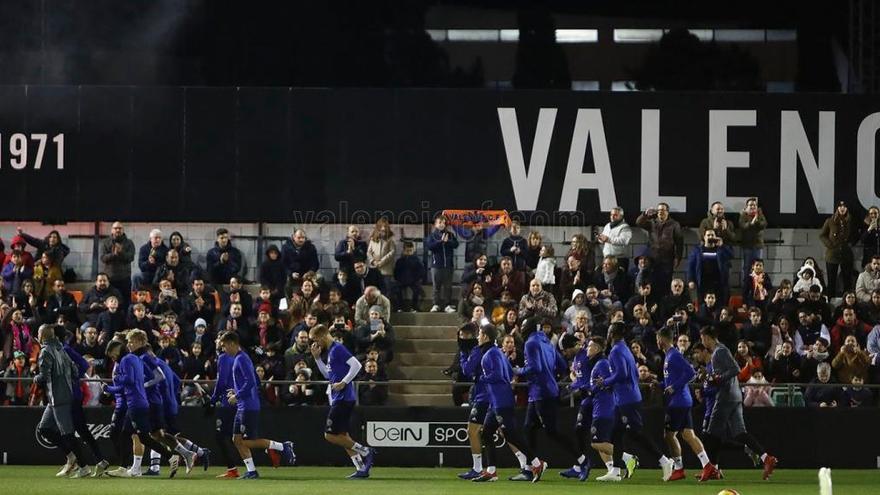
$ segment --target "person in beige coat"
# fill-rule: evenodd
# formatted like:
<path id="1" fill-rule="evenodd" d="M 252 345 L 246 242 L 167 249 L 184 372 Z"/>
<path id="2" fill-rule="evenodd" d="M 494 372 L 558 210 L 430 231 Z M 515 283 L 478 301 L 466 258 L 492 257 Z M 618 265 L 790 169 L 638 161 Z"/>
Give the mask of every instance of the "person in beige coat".
<path id="1" fill-rule="evenodd" d="M 378 220 L 371 234 L 367 252 L 367 260 L 370 267 L 378 270 L 381 274 L 384 280 L 386 293 L 392 294 L 393 292 L 396 245 L 393 239 L 393 233 L 387 220 L 383 217 Z"/>

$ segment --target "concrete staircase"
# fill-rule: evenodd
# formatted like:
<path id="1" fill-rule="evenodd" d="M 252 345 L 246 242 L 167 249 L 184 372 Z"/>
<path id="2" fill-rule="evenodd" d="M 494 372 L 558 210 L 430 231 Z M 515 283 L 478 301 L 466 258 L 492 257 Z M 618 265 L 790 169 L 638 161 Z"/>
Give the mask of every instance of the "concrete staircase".
<path id="1" fill-rule="evenodd" d="M 395 357 L 388 370 L 389 380 L 449 380 L 441 371 L 451 364 L 457 352 L 456 333 L 461 321 L 457 314 L 433 313 L 396 313 L 391 316 L 396 338 Z M 391 386 L 389 397 L 389 404 L 410 406 L 451 406 L 451 383 L 442 385 L 410 385 L 404 384 Z"/>

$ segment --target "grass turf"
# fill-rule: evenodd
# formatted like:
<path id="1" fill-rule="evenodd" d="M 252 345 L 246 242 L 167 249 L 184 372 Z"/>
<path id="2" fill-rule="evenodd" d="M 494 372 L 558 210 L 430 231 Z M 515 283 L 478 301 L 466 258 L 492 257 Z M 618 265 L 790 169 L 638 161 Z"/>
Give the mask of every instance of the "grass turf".
<path id="1" fill-rule="evenodd" d="M 818 494 L 817 470 L 778 470 L 771 481 L 760 481 L 760 471 L 753 470 L 725 471 L 726 480 L 701 484 L 690 478 L 696 471 L 688 471 L 689 479 L 672 483 L 662 483 L 659 470 L 639 469 L 632 479 L 618 484 L 603 484 L 592 480 L 586 483 L 562 479 L 556 470 L 549 471 L 539 484 L 506 481 L 506 477 L 516 473 L 511 469 L 500 470 L 500 482 L 479 484 L 458 480 L 455 476 L 460 469 L 375 467 L 370 480 L 348 480 L 343 478 L 352 472 L 352 468 L 321 467 L 261 468 L 261 480 L 246 481 L 214 479 L 223 470 L 213 467 L 206 473 L 200 469 L 187 476 L 182 470 L 174 480 L 166 479 L 167 467 L 163 467 L 163 477 L 132 479 L 55 479 L 58 466 L 0 466 L 0 486 L 4 495 L 50 493 L 81 495 L 160 493 L 166 495 L 212 493 L 218 495 L 228 493 L 238 495 L 276 493 L 333 494 L 397 494 L 402 495 L 414 493 L 419 495 L 452 494 L 458 495 L 496 493 L 511 495 L 521 493 L 588 494 L 688 494 L 713 495 L 725 488 L 733 488 L 743 495 L 777 495 Z M 832 474 L 836 495 L 880 493 L 880 470 L 834 470 Z M 602 473 L 596 472 L 591 479 Z"/>

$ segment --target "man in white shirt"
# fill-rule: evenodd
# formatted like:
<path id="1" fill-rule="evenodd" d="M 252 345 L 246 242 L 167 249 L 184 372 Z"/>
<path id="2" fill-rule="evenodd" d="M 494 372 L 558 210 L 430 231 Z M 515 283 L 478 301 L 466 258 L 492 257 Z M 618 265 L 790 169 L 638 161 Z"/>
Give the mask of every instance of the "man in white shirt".
<path id="1" fill-rule="evenodd" d="M 618 264 L 625 272 L 628 268 L 628 258 L 625 257 L 627 249 L 632 237 L 632 233 L 630 227 L 624 220 L 624 210 L 620 207 L 613 207 L 610 212 L 610 222 L 604 226 L 602 233 L 597 236 L 597 241 L 602 244 L 603 257 L 613 256 L 618 260 Z"/>

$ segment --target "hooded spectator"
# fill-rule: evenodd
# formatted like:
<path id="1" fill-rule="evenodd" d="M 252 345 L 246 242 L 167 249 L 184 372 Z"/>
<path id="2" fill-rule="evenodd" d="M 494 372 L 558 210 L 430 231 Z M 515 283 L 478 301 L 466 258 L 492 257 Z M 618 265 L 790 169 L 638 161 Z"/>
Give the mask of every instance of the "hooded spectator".
<path id="1" fill-rule="evenodd" d="M 261 285 L 269 288 L 271 293 L 276 295 L 280 295 L 284 293 L 284 289 L 288 278 L 286 273 L 286 269 L 281 258 L 281 252 L 276 245 L 272 244 L 265 250 L 265 258 L 260 267 L 259 281 Z"/>

